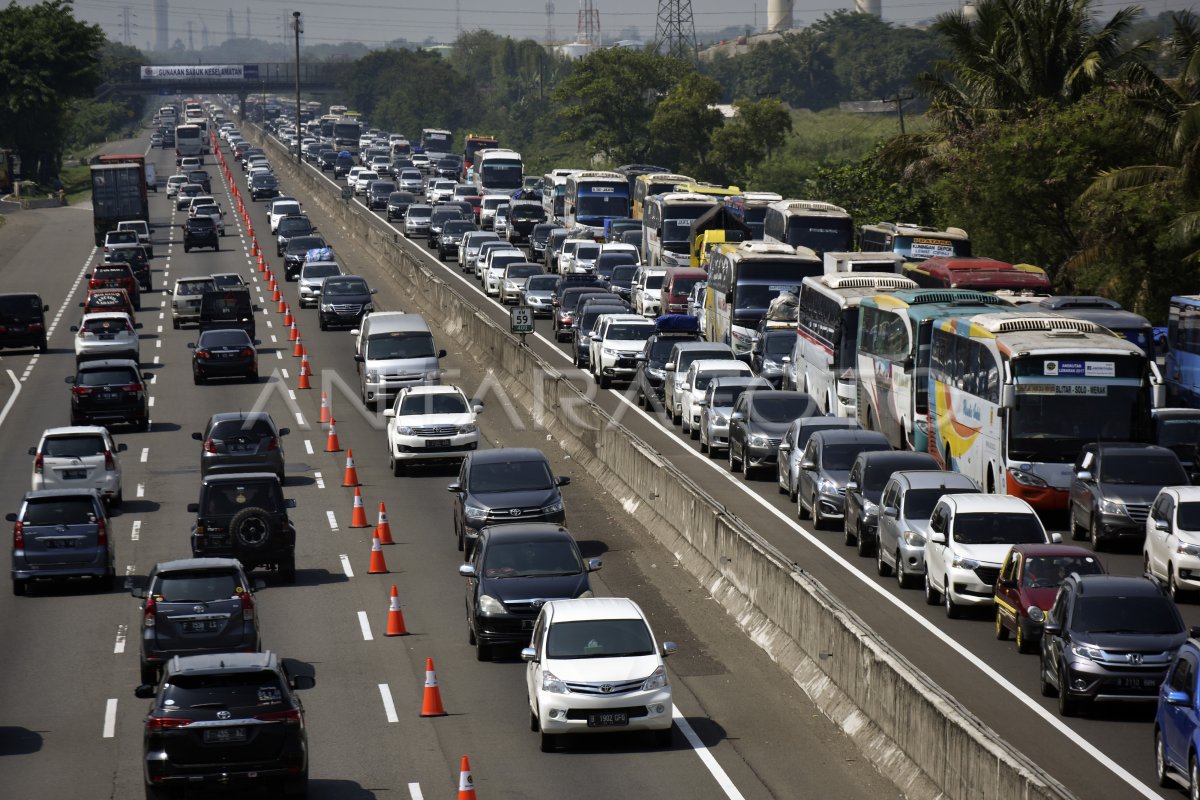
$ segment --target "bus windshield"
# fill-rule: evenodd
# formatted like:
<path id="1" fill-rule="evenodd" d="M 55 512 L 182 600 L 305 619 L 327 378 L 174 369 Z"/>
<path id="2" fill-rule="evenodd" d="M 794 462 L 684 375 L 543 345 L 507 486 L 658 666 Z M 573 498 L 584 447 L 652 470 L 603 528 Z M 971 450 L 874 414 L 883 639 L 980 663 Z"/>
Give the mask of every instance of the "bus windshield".
<path id="1" fill-rule="evenodd" d="M 682 245 L 685 249 L 678 252 L 685 252 L 689 244 L 691 225 L 697 218 L 713 206 L 707 204 L 683 204 L 679 205 L 663 206 L 662 213 L 662 242 L 666 245 Z"/>
<path id="2" fill-rule="evenodd" d="M 482 163 L 480 167 L 482 184 L 487 187 L 498 189 L 520 189 L 523 183 L 522 162 L 513 160 L 489 160 Z"/>
<path id="3" fill-rule="evenodd" d="M 1103 394 L 1076 395 L 1072 394 L 1034 394 L 1021 392 L 1018 385 L 1017 404 L 1009 416 L 1008 431 L 1008 454 L 1011 461 L 1071 463 L 1085 444 L 1097 441 L 1143 441 L 1148 424 L 1149 410 L 1145 391 L 1143 387 L 1100 384 L 1094 388 L 1105 390 Z"/>
<path id="4" fill-rule="evenodd" d="M 853 239 L 852 221 L 848 218 L 814 217 L 807 218 L 799 216 L 790 218 L 787 227 L 787 244 L 793 246 L 808 246 L 819 254 L 828 251 L 848 251 L 852 249 Z"/>
<path id="5" fill-rule="evenodd" d="M 764 312 L 772 300 L 783 292 L 799 293 L 799 286 L 794 284 L 739 283 L 736 288 L 735 295 L 735 309 L 740 312 L 741 310 Z"/>
<path id="6" fill-rule="evenodd" d="M 576 216 L 580 218 L 621 217 L 628 213 L 628 198 L 624 193 L 618 194 L 581 194 L 577 196 L 576 207 Z"/>

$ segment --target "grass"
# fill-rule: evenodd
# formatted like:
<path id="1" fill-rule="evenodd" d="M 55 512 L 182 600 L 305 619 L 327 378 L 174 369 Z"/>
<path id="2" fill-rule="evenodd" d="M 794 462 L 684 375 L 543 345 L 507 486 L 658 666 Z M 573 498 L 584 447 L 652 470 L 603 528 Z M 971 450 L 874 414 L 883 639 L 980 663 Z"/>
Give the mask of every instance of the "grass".
<path id="1" fill-rule="evenodd" d="M 784 153 L 816 166 L 861 160 L 880 142 L 899 134 L 899 120 L 894 114 L 871 114 L 851 113 L 833 109 L 817 112 L 801 109 L 792 112 L 793 134 L 784 145 Z M 910 133 L 926 130 L 929 126 L 928 120 L 922 116 L 905 116 L 905 130 Z"/>

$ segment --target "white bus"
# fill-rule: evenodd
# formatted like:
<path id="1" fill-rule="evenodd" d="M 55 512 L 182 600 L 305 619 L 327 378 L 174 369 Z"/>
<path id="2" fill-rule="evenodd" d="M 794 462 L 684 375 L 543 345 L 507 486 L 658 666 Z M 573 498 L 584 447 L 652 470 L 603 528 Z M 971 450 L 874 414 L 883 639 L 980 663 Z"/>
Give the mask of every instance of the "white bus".
<path id="1" fill-rule="evenodd" d="M 575 170 L 559 168 L 547 173 L 543 176 L 542 202 L 549 221 L 563 220 L 565 211 L 566 179 Z"/>
<path id="2" fill-rule="evenodd" d="M 973 478 L 988 491 L 1015 495 L 1039 510 L 1066 510 L 1073 463 L 1084 445 L 1098 441 L 1141 442 L 1152 441 L 1151 409 L 1163 399 L 1163 383 L 1156 366 L 1139 347 L 1094 323 L 1050 314 L 996 312 L 969 317 L 939 320 L 932 328 L 929 375 L 929 450 L 945 467 Z"/>
<path id="3" fill-rule="evenodd" d="M 862 272 L 850 274 L 829 274 L 803 278 L 798 298 L 797 334 L 788 368 L 794 370 L 796 388 L 809 393 L 823 413 L 844 417 L 854 416 L 856 403 L 855 371 L 859 316 L 858 305 L 863 299 L 883 292 L 918 288 L 912 280 L 893 273 Z"/>
<path id="4" fill-rule="evenodd" d="M 523 164 L 521 156 L 517 151 L 501 148 L 489 148 L 478 151 L 473 169 L 473 179 L 481 195 L 488 194 L 503 194 L 510 195 L 523 187 Z"/>
<path id="5" fill-rule="evenodd" d="M 180 159 L 184 157 L 199 157 L 203 165 L 204 161 L 205 146 L 204 132 L 200 126 L 190 123 L 177 126 L 175 130 L 175 150 L 178 164 Z"/>
<path id="6" fill-rule="evenodd" d="M 782 200 L 768 205 L 764 221 L 763 236 L 764 240 L 795 246 L 809 247 L 819 255 L 827 251 L 851 251 L 854 243 L 854 232 L 851 217 L 845 209 L 830 203 L 804 200 Z"/>
<path id="7" fill-rule="evenodd" d="M 719 199 L 710 195 L 679 192 L 672 192 L 647 197 L 642 219 L 643 227 L 643 262 L 649 266 L 686 267 L 691 266 L 690 241 L 691 225 L 699 217 L 720 203 Z"/>
<path id="8" fill-rule="evenodd" d="M 598 240 L 603 237 L 606 220 L 627 217 L 629 212 L 629 186 L 627 178 L 615 172 L 587 170 L 571 172 L 566 178 L 563 223 L 565 227 L 589 226 Z"/>
<path id="9" fill-rule="evenodd" d="M 798 293 L 803 278 L 822 275 L 821 259 L 809 248 L 795 248 L 776 243 L 756 242 L 720 244 L 710 252 L 709 277 L 705 291 L 705 332 L 708 340 L 729 344 L 736 354 L 749 353 L 754 343 L 758 326 L 772 300 L 782 292 Z"/>
<path id="10" fill-rule="evenodd" d="M 909 448 L 922 453 L 928 450 L 927 420 L 929 351 L 932 327 L 940 319 L 1014 310 L 1008 301 L 990 293 L 967 290 L 915 289 L 864 298 L 859 305 L 856 386 L 856 416 L 862 428 L 883 432 L 895 449 Z"/>

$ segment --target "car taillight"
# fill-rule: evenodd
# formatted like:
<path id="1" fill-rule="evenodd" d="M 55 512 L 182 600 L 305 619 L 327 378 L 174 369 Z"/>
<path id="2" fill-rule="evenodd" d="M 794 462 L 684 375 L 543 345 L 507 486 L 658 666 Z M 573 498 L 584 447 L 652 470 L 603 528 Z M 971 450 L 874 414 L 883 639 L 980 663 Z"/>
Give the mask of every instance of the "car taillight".
<path id="1" fill-rule="evenodd" d="M 147 628 L 152 628 L 156 626 L 156 601 L 152 595 L 147 595 L 143 611 L 143 626 Z"/>
<path id="2" fill-rule="evenodd" d="M 27 326 L 29 331 L 40 331 L 44 329 L 44 325 L 41 323 L 31 323 Z M 7 326 L 0 326 L 0 333 L 7 332 Z"/>
<path id="3" fill-rule="evenodd" d="M 102 520 L 97 521 L 97 546 L 107 546 L 107 530 L 106 523 Z"/>
<path id="4" fill-rule="evenodd" d="M 0 334 L 6 333 L 9 331 L 8 330 L 7 326 L 1 325 L 0 326 Z M 34 329 L 34 325 L 30 325 L 30 330 Z"/>
<path id="5" fill-rule="evenodd" d="M 35 459 L 34 466 L 34 472 L 37 474 L 43 474 L 44 470 L 44 459 L 42 453 L 38 452 Z"/>
<path id="6" fill-rule="evenodd" d="M 244 621 L 252 621 L 255 617 L 255 608 L 253 600 L 249 592 L 243 592 L 240 597 L 241 601 L 242 613 Z"/>
<path id="7" fill-rule="evenodd" d="M 92 393 L 92 387 L 80 386 L 74 386 L 71 390 L 73 395 L 78 396 L 86 396 Z"/>
<path id="8" fill-rule="evenodd" d="M 18 521 L 14 524 L 13 535 L 13 540 L 14 548 L 23 548 L 24 544 L 23 533 L 23 522 Z"/>
<path id="9" fill-rule="evenodd" d="M 105 467 L 106 471 L 115 471 L 115 461 L 113 456 L 111 452 L 106 450 L 104 455 L 105 457 Z M 39 459 L 40 461 L 40 454 Z"/>
<path id="10" fill-rule="evenodd" d="M 207 438 L 204 443 L 204 451 L 207 453 L 215 454 L 218 452 L 216 446 L 215 441 L 211 438 Z"/>
<path id="11" fill-rule="evenodd" d="M 186 726 L 191 724 L 194 720 L 183 718 L 167 717 L 155 716 L 153 715 L 147 718 L 146 724 L 147 730 L 155 731 Z"/>
<path id="12" fill-rule="evenodd" d="M 268 451 L 278 450 L 278 437 L 273 436 L 268 439 L 267 447 Z"/>
<path id="13" fill-rule="evenodd" d="M 139 393 L 143 391 L 143 386 L 139 383 L 131 383 L 133 384 L 128 384 L 122 387 L 124 391 L 129 392 L 135 392 Z"/>
<path id="14" fill-rule="evenodd" d="M 297 725 L 301 724 L 302 719 L 298 709 L 287 709 L 282 711 L 267 712 L 262 714 L 256 715 L 256 719 L 264 721 L 271 721 L 282 722 L 288 724 Z"/>
<path id="15" fill-rule="evenodd" d="M 239 355 L 243 357 L 252 357 L 254 354 L 254 350 L 251 348 L 243 348 L 239 351 Z"/>
<path id="16" fill-rule="evenodd" d="M 202 360 L 208 360 L 211 356 L 210 352 L 206 350 L 196 350 L 196 355 L 197 359 Z"/>

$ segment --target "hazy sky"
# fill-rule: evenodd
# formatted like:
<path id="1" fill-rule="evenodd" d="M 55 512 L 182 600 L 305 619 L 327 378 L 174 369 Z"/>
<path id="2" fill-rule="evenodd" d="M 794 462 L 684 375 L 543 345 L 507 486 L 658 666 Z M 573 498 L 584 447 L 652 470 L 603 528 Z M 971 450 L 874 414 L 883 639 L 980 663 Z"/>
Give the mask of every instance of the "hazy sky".
<path id="1" fill-rule="evenodd" d="M 312 44 L 352 40 L 377 45 L 394 39 L 452 41 L 460 21 L 462 30 L 485 28 L 500 34 L 544 40 L 547 27 L 546 0 L 456 0 L 439 0 L 334 0 L 287 0 L 283 3 L 270 0 L 236 3 L 225 0 L 168 0 L 169 41 L 179 38 L 187 44 L 189 20 L 195 49 L 201 48 L 203 28 L 207 28 L 209 44 L 216 44 L 228 37 L 230 9 L 236 36 L 246 36 L 248 6 L 251 32 L 258 38 L 279 38 L 294 9 L 304 13 L 306 42 Z M 155 41 L 155 0 L 75 0 L 76 16 L 100 25 L 116 40 L 123 40 L 124 14 L 130 15 L 132 45 L 143 47 Z M 733 25 L 752 26 L 765 26 L 767 0 L 691 0 L 697 33 L 716 31 Z M 613 36 L 632 26 L 647 40 L 654 36 L 657 0 L 593 0 L 605 36 Z M 956 0 L 883 0 L 883 18 L 901 24 L 930 19 L 957 6 Z M 554 37 L 561 42 L 575 38 L 580 0 L 554 0 Z M 808 24 L 832 11 L 853 6 L 833 0 L 794 0 L 796 25 Z M 1106 15 L 1129 3 L 1104 1 L 1100 7 Z M 1149 2 L 1144 5 L 1152 14 L 1164 9 L 1163 2 Z M 31 0 L 19 0 L 21 5 L 29 5 Z"/>

